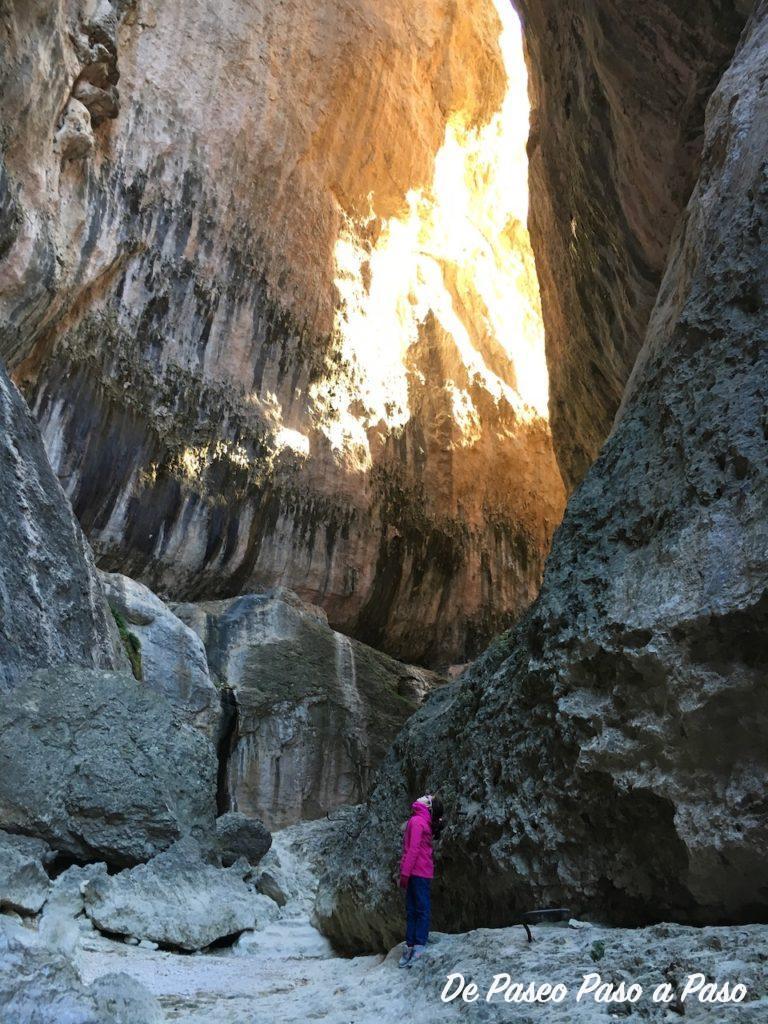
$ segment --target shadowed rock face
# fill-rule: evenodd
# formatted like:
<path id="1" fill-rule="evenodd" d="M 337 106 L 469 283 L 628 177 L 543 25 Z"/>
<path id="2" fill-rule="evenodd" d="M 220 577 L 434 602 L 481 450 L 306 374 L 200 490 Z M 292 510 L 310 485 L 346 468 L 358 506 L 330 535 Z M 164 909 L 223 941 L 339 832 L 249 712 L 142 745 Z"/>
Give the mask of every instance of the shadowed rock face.
<path id="1" fill-rule="evenodd" d="M 144 861 L 191 832 L 210 839 L 214 830 L 216 765 L 214 747 L 195 729 L 177 719 L 166 696 L 150 691 L 129 674 L 63 667 L 33 673 L 22 679 L 0 705 L 0 823 L 7 831 L 43 838 L 55 850 L 81 860 L 101 859 L 122 866 Z"/>
<path id="2" fill-rule="evenodd" d="M 305 605 L 285 590 L 224 601 L 174 606 L 175 613 L 199 634 L 205 644 L 211 675 L 223 694 L 219 749 L 219 810 L 236 810 L 263 820 L 270 829 L 278 829 L 302 820 L 320 817 L 342 804 L 362 801 L 369 791 L 372 776 L 401 725 L 441 679 L 430 672 L 402 664 L 331 629 L 322 610 Z"/>
<path id="3" fill-rule="evenodd" d="M 563 490 L 546 419 L 546 375 L 541 340 L 540 405 L 528 409 L 520 359 L 509 351 L 540 315 L 533 259 L 522 218 L 500 216 L 495 266 L 513 269 L 513 289 L 524 293 L 522 330 L 496 331 L 482 286 L 442 251 L 429 221 L 438 156 L 450 137 L 476 141 L 500 108 L 506 85 L 494 0 L 431 0 L 426 5 L 374 0 L 207 3 L 58 3 L 17 4 L 2 26 L 2 119 L 12 130 L 0 169 L 7 228 L 0 239 L 1 350 L 36 411 L 53 464 L 104 569 L 124 573 L 177 600 L 212 599 L 283 584 L 326 609 L 334 626 L 403 659 L 443 665 L 466 659 L 528 606 L 538 590 L 546 552 L 563 507 Z M 404 264 L 391 243 L 420 218 L 433 237 L 409 250 L 429 249 L 428 265 L 402 281 L 398 297 L 407 310 L 428 276 L 442 304 L 412 306 L 405 332 L 379 317 L 378 296 Z M 357 361 L 347 342 L 360 313 L 368 336 Z M 483 180 L 483 166 L 467 165 L 458 178 Z"/>
<path id="4" fill-rule="evenodd" d="M 0 577 L 0 688 L 14 685 L 28 670 L 71 663 L 98 668 L 117 668 L 127 664 L 119 648 L 117 633 L 94 568 L 91 552 L 48 461 L 37 427 L 19 393 L 0 366 Z"/>
<path id="5" fill-rule="evenodd" d="M 529 149 L 531 208 L 529 223 L 540 282 L 550 380 L 550 419 L 558 462 L 569 491 L 581 480 L 609 433 L 624 387 L 644 337 L 676 224 L 696 180 L 703 136 L 704 106 L 733 51 L 752 3 L 723 0 L 695 4 L 652 0 L 518 0 L 525 26 L 532 106 Z"/>
<path id="6" fill-rule="evenodd" d="M 657 918 L 700 921 L 763 919 L 768 909 L 765 775 L 768 768 L 768 700 L 765 684 L 768 613 L 768 434 L 765 417 L 768 375 L 768 273 L 765 257 L 768 205 L 765 170 L 768 105 L 762 84 L 768 65 L 768 5 L 761 3 L 729 69 L 709 102 L 701 172 L 667 268 L 642 351 L 614 432 L 574 496 L 554 542 L 540 598 L 517 628 L 497 641 L 463 681 L 440 692 L 414 717 L 395 743 L 366 812 L 325 883 L 319 914 L 328 935 L 344 945 L 386 948 L 398 936 L 401 908 L 389 876 L 398 852 L 399 829 L 413 793 L 440 790 L 451 822 L 441 842 L 437 926 L 453 928 L 499 924 L 531 906 L 556 905 L 620 922 Z"/>

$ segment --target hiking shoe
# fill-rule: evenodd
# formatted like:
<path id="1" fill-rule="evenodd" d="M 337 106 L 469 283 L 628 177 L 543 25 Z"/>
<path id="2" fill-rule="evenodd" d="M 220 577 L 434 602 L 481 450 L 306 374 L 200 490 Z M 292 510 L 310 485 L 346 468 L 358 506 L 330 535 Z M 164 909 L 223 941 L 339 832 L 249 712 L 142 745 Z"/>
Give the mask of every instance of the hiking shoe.
<path id="1" fill-rule="evenodd" d="M 398 967 L 403 968 L 408 966 L 412 957 L 414 952 L 414 948 L 406 945 L 404 948 L 403 953 L 398 963 Z"/>
<path id="2" fill-rule="evenodd" d="M 413 947 L 413 949 L 410 958 L 404 966 L 412 967 L 415 962 L 423 958 L 426 954 L 426 947 L 417 945 Z"/>

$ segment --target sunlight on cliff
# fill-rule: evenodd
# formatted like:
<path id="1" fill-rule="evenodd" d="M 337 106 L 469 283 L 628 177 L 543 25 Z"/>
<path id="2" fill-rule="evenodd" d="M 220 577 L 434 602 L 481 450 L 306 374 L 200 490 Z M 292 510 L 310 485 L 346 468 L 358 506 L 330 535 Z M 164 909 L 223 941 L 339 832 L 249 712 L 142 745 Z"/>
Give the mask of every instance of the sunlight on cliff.
<path id="1" fill-rule="evenodd" d="M 430 314 L 450 340 L 444 344 L 445 390 L 449 394 L 461 444 L 473 444 L 481 427 L 476 407 L 477 394 L 488 393 L 497 404 L 506 403 L 518 421 L 547 420 L 548 382 L 537 277 L 526 226 L 528 203 L 526 143 L 529 129 L 527 82 L 519 20 L 507 0 L 492 0 L 502 23 L 500 46 L 509 83 L 503 106 L 486 125 L 475 129 L 462 114 L 453 115 L 437 158 L 431 188 L 407 194 L 408 214 L 381 222 L 373 212 L 376 196 L 371 196 L 371 215 L 363 222 L 346 218 L 335 249 L 337 304 L 335 331 L 340 347 L 340 370 L 315 388 L 312 396 L 330 444 L 363 468 L 370 463 L 368 431 L 380 423 L 391 429 L 405 425 L 410 417 L 409 388 L 420 378 L 411 353 Z"/>

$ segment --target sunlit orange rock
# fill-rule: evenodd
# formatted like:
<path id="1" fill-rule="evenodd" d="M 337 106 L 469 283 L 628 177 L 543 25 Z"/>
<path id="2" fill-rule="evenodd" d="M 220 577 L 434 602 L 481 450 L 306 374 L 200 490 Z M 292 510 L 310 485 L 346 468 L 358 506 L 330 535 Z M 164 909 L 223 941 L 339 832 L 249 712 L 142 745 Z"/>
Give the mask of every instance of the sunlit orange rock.
<path id="1" fill-rule="evenodd" d="M 527 93 L 519 24 L 505 0 L 430 1 L 356 0 L 163 4 L 142 0 L 122 14 L 106 2 L 82 17 L 75 2 L 62 0 L 50 10 L 15 10 L 5 43 L 17 76 L 2 92 L 3 115 L 19 127 L 5 156 L 5 171 L 20 215 L 0 269 L 1 313 L 7 325 L 2 348 L 37 415 L 50 455 L 103 567 L 126 573 L 177 599 L 216 598 L 281 583 L 324 607 L 334 626 L 407 659 L 444 665 L 472 654 L 533 600 L 564 498 L 548 425 L 548 383 L 536 272 L 527 232 Z M 98 81 L 109 96 L 80 120 L 76 139 L 63 111 L 90 98 L 77 83 Z M 35 56 L 21 74 L 14 59 L 21 51 Z"/>

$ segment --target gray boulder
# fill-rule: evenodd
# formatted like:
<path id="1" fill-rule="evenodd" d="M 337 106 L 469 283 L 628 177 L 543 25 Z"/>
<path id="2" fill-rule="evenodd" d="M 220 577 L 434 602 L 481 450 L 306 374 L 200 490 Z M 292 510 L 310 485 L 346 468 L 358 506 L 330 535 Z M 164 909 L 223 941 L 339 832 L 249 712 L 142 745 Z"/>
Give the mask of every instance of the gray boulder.
<path id="1" fill-rule="evenodd" d="M 142 584 L 120 574 L 101 572 L 100 577 L 108 603 L 122 617 L 131 633 L 138 639 L 140 646 L 141 679 L 149 687 L 165 694 L 184 721 L 199 728 L 214 739 L 220 718 L 220 701 L 218 693 L 210 678 L 205 649 L 198 635 L 178 618 L 163 601 Z"/>
<path id="2" fill-rule="evenodd" d="M 186 950 L 199 950 L 220 939 L 236 936 L 243 931 L 261 928 L 277 914 L 277 907 L 271 900 L 257 892 L 250 879 L 250 869 L 244 860 L 228 868 L 220 868 L 205 861 L 202 846 L 188 836 L 148 863 L 112 876 L 103 876 L 90 881 L 83 887 L 86 912 L 97 928 L 112 933 L 155 942 L 162 946 Z"/>
<path id="3" fill-rule="evenodd" d="M 83 983 L 71 959 L 0 919 L 0 1020 L 9 1024 L 162 1024 L 165 1018 L 156 999 L 136 980 L 124 974 L 105 975 L 89 986 Z"/>
<path id="4" fill-rule="evenodd" d="M 108 669 L 125 665 L 115 627 L 95 572 L 91 552 L 45 453 L 40 435 L 21 396 L 0 365 L 0 550 L 3 554 L 0 564 L 0 686 L 10 686 L 31 669 L 70 663 Z"/>
<path id="5" fill-rule="evenodd" d="M 256 878 L 256 887 L 257 891 L 268 897 L 281 907 L 285 906 L 288 898 L 278 882 L 271 873 L 264 871 Z"/>
<path id="6" fill-rule="evenodd" d="M 41 937 L 50 947 L 71 955 L 78 948 L 82 935 L 93 931 L 93 926 L 90 920 L 85 914 L 83 891 L 88 881 L 107 874 L 107 866 L 103 863 L 81 865 L 73 865 L 57 877 L 51 885 L 39 922 L 38 929 Z"/>
<path id="7" fill-rule="evenodd" d="M 216 757 L 211 743 L 195 729 L 178 721 L 168 700 L 125 674 L 64 667 L 31 674 L 19 682 L 12 696 L 0 704 L 0 821 L 7 828 L 38 836 L 55 849 L 83 859 L 101 858 L 117 865 L 146 860 L 187 832 L 213 833 L 215 809 Z"/>
<path id="8" fill-rule="evenodd" d="M 0 831 L 0 910 L 13 910 L 22 913 L 38 913 L 49 895 L 50 881 L 42 864 L 50 858 L 50 850 L 46 843 L 30 837 L 14 835 Z"/>
<path id="9" fill-rule="evenodd" d="M 623 924 L 665 919 L 693 922 L 762 920 L 768 912 L 768 826 L 764 782 L 768 774 L 768 436 L 768 263 L 764 253 L 768 214 L 765 163 L 768 112 L 761 80 L 768 62 L 768 8 L 760 4 L 732 64 L 709 103 L 702 171 L 651 318 L 649 333 L 612 436 L 571 500 L 552 550 L 539 601 L 512 633 L 499 639 L 462 682 L 432 698 L 397 739 L 367 808 L 331 858 L 318 903 L 318 918 L 333 939 L 352 948 L 385 948 L 399 938 L 402 910 L 391 877 L 410 800 L 422 790 L 440 790 L 450 819 L 439 849 L 436 926 L 455 930 L 508 923 L 518 911 L 551 904 Z"/>
<path id="10" fill-rule="evenodd" d="M 243 856 L 252 866 L 257 864 L 269 850 L 272 842 L 272 835 L 260 820 L 249 818 L 240 812 L 228 812 L 216 819 L 216 840 L 218 853 L 224 865 L 229 866 Z"/>
<path id="11" fill-rule="evenodd" d="M 372 776 L 398 730 L 430 690 L 444 681 L 433 673 L 403 664 L 331 629 L 322 610 L 305 604 L 289 590 L 280 589 L 216 602 L 173 605 L 174 612 L 201 636 L 206 649 L 211 675 L 222 692 L 228 714 L 224 717 L 219 750 L 227 765 L 222 796 L 230 808 L 263 820 L 272 831 L 299 821 L 321 817 L 336 806 L 361 801 L 368 792 Z"/>

